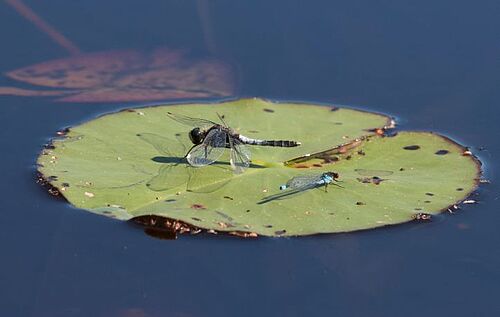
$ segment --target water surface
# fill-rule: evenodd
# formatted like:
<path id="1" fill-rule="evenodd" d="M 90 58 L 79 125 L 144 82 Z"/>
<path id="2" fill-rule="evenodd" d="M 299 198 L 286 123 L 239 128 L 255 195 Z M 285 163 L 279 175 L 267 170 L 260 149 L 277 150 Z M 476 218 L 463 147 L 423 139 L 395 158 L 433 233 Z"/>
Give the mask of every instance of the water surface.
<path id="1" fill-rule="evenodd" d="M 500 313 L 497 295 L 500 290 L 500 238 L 498 205 L 500 194 L 497 159 L 500 152 L 498 110 L 500 72 L 499 1 L 468 2 L 444 0 L 435 2 L 387 1 L 316 2 L 284 1 L 190 1 L 90 1 L 80 2 L 56 0 L 48 2 L 24 1 L 84 53 L 130 50 L 150 52 L 158 48 L 189 49 L 194 59 L 215 58 L 228 64 L 234 73 L 232 96 L 255 96 L 285 100 L 300 100 L 348 105 L 395 115 L 404 130 L 436 130 L 470 147 L 484 160 L 486 177 L 493 182 L 478 191 L 479 204 L 462 206 L 456 213 L 439 216 L 429 223 L 414 223 L 383 229 L 355 233 L 295 238 L 244 240 L 229 237 L 187 236 L 174 241 L 155 240 L 133 226 L 81 211 L 49 196 L 34 180 L 34 162 L 41 148 L 57 130 L 130 105 L 123 102 L 57 102 L 55 97 L 0 96 L 2 152 L 0 159 L 2 167 L 0 229 L 1 268 L 0 311 L 3 316 L 312 316 L 324 315 L 357 316 L 494 316 Z M 70 57 L 71 53 L 5 3 L 0 3 L 1 73 L 46 61 Z M 1 75 L 0 85 L 43 91 L 47 88 L 19 82 Z M 161 101 L 134 101 L 133 105 L 157 103 Z"/>

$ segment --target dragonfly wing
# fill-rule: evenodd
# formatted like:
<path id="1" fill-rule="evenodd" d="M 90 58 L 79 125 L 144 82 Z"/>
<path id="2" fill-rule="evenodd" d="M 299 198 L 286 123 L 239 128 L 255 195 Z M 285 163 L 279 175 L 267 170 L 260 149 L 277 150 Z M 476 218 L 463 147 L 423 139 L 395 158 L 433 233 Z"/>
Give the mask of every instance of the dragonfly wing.
<path id="1" fill-rule="evenodd" d="M 188 180 L 189 175 L 186 171 L 186 167 L 182 165 L 178 164 L 166 164 L 160 168 L 157 175 L 156 175 L 147 182 L 146 185 L 150 190 L 157 191 L 162 191 L 171 189 L 186 183 Z"/>
<path id="2" fill-rule="evenodd" d="M 294 189 L 300 189 L 298 188 L 305 189 L 312 188 L 318 185 L 321 180 L 321 175 L 305 175 L 303 176 L 298 176 L 291 179 L 286 183 L 287 188 Z"/>
<path id="3" fill-rule="evenodd" d="M 243 172 L 249 167 L 251 158 L 251 154 L 247 147 L 240 140 L 230 137 L 229 140 L 231 150 L 230 151 L 230 159 L 231 167 L 233 168 L 234 172 L 238 174 Z"/>
<path id="4" fill-rule="evenodd" d="M 221 165 L 217 164 L 215 165 L 211 165 L 201 169 L 193 167 L 188 167 L 189 179 L 186 188 L 188 191 L 198 193 L 210 193 L 215 191 L 221 188 L 230 182 L 233 175 L 233 171 L 226 165 Z"/>
<path id="5" fill-rule="evenodd" d="M 164 155 L 170 156 L 170 152 L 168 150 L 169 141 L 160 136 L 155 134 L 147 133 L 141 133 L 136 135 L 142 140 L 154 147 L 158 152 Z"/>
<path id="6" fill-rule="evenodd" d="M 196 127 L 210 127 L 217 124 L 214 122 L 209 120 L 198 118 L 194 118 L 186 116 L 179 114 L 175 114 L 167 111 L 167 115 L 172 119 L 178 122 L 189 126 Z"/>
<path id="7" fill-rule="evenodd" d="M 212 129 L 207 135 L 202 143 L 193 147 L 189 152 L 186 157 L 186 158 L 190 165 L 197 167 L 205 166 L 214 163 L 222 154 L 225 148 L 225 142 L 227 134 L 223 131 L 219 129 Z"/>

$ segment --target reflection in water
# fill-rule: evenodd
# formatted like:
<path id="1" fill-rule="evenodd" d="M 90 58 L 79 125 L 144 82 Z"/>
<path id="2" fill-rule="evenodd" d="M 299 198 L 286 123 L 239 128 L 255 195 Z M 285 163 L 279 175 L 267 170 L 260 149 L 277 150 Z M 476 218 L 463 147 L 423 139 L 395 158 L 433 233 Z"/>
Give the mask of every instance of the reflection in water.
<path id="1" fill-rule="evenodd" d="M 28 21 L 36 26 L 39 31 L 45 34 L 69 53 L 71 57 L 48 61 L 4 73 L 7 77 L 24 83 L 53 89 L 48 90 L 28 89 L 17 87 L 0 87 L 0 95 L 31 96 L 59 96 L 58 101 L 67 102 L 124 102 L 195 98 L 222 97 L 233 95 L 235 88 L 232 71 L 229 65 L 215 58 L 197 59 L 190 58 L 185 50 L 158 48 L 150 52 L 130 50 L 84 53 L 70 40 L 20 0 L 5 0 L 8 5 Z M 206 5 L 198 3 L 200 15 L 207 24 L 209 16 Z M 210 52 L 215 52 L 215 44 L 208 47 Z M 209 41 L 213 44 L 213 35 L 207 35 Z"/>
<path id="2" fill-rule="evenodd" d="M 27 20 L 34 24 L 40 31 L 44 33 L 49 37 L 56 43 L 63 48 L 69 53 L 73 55 L 81 53 L 80 49 L 73 43 L 55 28 L 45 20 L 29 7 L 20 0 L 6 0 L 5 2 L 8 4 L 23 17 Z"/>
<path id="3" fill-rule="evenodd" d="M 234 87 L 232 71 L 228 65 L 219 60 L 211 58 L 205 59 L 190 59 L 186 51 L 166 48 L 159 48 L 151 52 L 143 52 L 134 50 L 114 51 L 81 54 L 66 58 L 44 62 L 5 73 L 7 77 L 32 85 L 58 89 L 58 91 L 50 90 L 43 91 L 8 87 L 0 87 L 0 94 L 37 96 L 56 95 L 60 97 L 57 101 L 70 102 L 113 102 L 146 101 L 169 99 L 220 97 L 228 96 L 234 94 Z"/>

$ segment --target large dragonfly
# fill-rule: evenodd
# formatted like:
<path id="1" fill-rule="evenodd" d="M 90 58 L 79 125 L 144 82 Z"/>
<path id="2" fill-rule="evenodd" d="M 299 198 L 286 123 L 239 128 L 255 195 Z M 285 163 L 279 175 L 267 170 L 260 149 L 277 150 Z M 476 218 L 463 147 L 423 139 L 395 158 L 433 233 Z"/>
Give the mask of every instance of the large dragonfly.
<path id="1" fill-rule="evenodd" d="M 268 202 L 273 200 L 286 198 L 288 196 L 304 192 L 311 189 L 316 188 L 324 187 L 327 193 L 327 187 L 331 184 L 339 187 L 343 187 L 335 182 L 338 182 L 339 174 L 335 172 L 324 172 L 326 173 L 316 174 L 302 175 L 294 177 L 288 180 L 286 184 L 280 186 L 280 190 L 283 192 L 263 198 L 259 203 L 260 204 Z"/>
<path id="2" fill-rule="evenodd" d="M 283 147 L 291 147 L 300 146 L 300 142 L 285 140 L 262 140 L 250 138 L 239 134 L 227 126 L 222 116 L 218 115 L 222 125 L 209 120 L 197 118 L 193 118 L 178 114 L 174 114 L 168 111 L 168 115 L 171 119 L 194 128 L 189 133 L 189 137 L 194 145 L 187 153 L 186 158 L 190 165 L 196 167 L 202 167 L 214 163 L 223 153 L 225 148 L 230 148 L 230 164 L 235 173 L 242 173 L 250 164 L 251 158 L 251 154 L 245 145 L 253 145 Z"/>

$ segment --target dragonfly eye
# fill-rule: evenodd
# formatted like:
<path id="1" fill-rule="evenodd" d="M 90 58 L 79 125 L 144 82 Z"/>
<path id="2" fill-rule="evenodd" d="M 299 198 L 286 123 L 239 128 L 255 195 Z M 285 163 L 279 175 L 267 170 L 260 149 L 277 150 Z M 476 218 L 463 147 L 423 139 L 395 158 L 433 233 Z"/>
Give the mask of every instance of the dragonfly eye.
<path id="1" fill-rule="evenodd" d="M 204 139 L 204 135 L 200 128 L 195 128 L 191 130 L 189 134 L 189 137 L 193 144 L 197 145 L 202 143 L 203 139 Z"/>
<path id="2" fill-rule="evenodd" d="M 335 172 L 327 172 L 328 175 L 334 179 L 338 179 L 339 178 L 339 174 Z"/>

